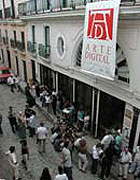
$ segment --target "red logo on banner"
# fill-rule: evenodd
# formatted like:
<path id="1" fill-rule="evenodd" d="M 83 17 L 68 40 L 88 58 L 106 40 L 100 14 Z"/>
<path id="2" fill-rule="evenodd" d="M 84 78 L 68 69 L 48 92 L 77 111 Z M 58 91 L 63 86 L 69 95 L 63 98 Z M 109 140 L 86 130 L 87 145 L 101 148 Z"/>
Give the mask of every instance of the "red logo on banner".
<path id="1" fill-rule="evenodd" d="M 113 23 L 114 9 L 98 9 L 94 10 L 90 10 L 89 12 L 88 25 L 87 37 L 89 38 L 92 38 L 102 40 L 112 40 L 113 28 Z"/>

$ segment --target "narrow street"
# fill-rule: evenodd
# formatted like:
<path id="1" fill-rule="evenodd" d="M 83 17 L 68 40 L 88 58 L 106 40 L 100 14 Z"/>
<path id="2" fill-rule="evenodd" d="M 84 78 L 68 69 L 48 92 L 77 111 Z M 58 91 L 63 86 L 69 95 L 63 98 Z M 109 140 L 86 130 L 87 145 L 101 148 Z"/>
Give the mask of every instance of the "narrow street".
<path id="1" fill-rule="evenodd" d="M 27 138 L 30 154 L 30 158 L 27 171 L 22 167 L 21 160 L 20 144 L 19 141 L 18 136 L 13 134 L 8 120 L 7 118 L 8 108 L 10 105 L 13 106 L 16 113 L 19 111 L 23 111 L 25 107 L 26 101 L 24 94 L 20 92 L 18 92 L 12 93 L 7 85 L 3 84 L 0 84 L 0 111 L 3 115 L 3 119 L 2 126 L 4 133 L 4 135 L 0 137 L 0 159 L 1 157 L 0 166 L 0 176 L 1 180 L 3 178 L 7 180 L 11 180 L 12 173 L 10 167 L 6 164 L 8 164 L 7 159 L 5 153 L 9 148 L 11 145 L 15 145 L 18 158 L 19 167 L 20 173 L 20 177 L 24 180 L 39 180 L 41 174 L 44 167 L 48 166 L 52 175 L 52 179 L 57 173 L 57 167 L 60 163 L 60 153 L 56 153 L 52 145 L 51 144 L 48 136 L 47 140 L 46 149 L 46 153 L 44 154 L 39 154 L 36 142 L 36 138 L 31 138 L 27 136 Z M 73 163 L 73 174 L 74 180 L 86 180 L 97 179 L 97 177 L 93 177 L 93 176 L 88 169 L 87 174 L 84 174 L 78 170 L 77 165 L 77 163 Z M 38 108 L 36 108 L 37 115 L 36 120 L 36 127 L 41 121 L 45 122 L 45 126 L 48 127 L 49 132 L 49 136 L 51 134 L 50 131 L 51 124 Z"/>

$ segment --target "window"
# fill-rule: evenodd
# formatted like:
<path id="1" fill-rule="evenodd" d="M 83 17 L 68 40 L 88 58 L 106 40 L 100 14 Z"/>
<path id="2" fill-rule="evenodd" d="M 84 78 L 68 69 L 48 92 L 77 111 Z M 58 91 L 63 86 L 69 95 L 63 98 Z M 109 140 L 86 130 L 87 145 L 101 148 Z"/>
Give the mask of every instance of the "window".
<path id="1" fill-rule="evenodd" d="M 16 39 L 16 31 L 13 31 L 14 39 L 15 45 L 16 43 L 17 40 Z"/>
<path id="2" fill-rule="evenodd" d="M 23 48 L 25 48 L 25 39 L 24 32 L 21 32 L 21 36 L 22 44 Z"/>
<path id="3" fill-rule="evenodd" d="M 51 27 L 47 26 L 45 28 L 45 45 L 46 47 L 50 46 L 50 28 Z"/>
<path id="4" fill-rule="evenodd" d="M 58 40 L 57 45 L 57 49 L 60 56 L 62 56 L 64 52 L 64 41 L 62 37 L 59 37 Z"/>
<path id="5" fill-rule="evenodd" d="M 32 25 L 32 42 L 35 43 L 35 25 Z"/>

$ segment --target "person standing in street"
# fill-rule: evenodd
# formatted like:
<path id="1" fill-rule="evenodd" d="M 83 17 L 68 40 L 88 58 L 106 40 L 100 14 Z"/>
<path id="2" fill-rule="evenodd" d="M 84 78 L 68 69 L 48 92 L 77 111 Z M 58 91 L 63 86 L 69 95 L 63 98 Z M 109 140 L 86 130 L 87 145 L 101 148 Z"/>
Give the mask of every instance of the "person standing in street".
<path id="1" fill-rule="evenodd" d="M 52 180 L 49 170 L 47 167 L 45 167 L 42 172 L 42 174 L 40 180 Z"/>
<path id="2" fill-rule="evenodd" d="M 101 143 L 97 143 L 99 144 L 93 146 L 92 155 L 92 163 L 91 172 L 92 174 L 96 174 L 97 173 L 98 165 L 100 157 L 103 152 L 103 150 L 101 148 Z"/>
<path id="3" fill-rule="evenodd" d="M 8 117 L 11 127 L 13 133 L 17 133 L 16 132 L 18 129 L 18 127 L 15 114 L 13 111 L 13 107 L 11 106 L 9 106 Z"/>
<path id="4" fill-rule="evenodd" d="M 101 162 L 101 179 L 104 179 L 104 176 L 106 176 L 106 178 L 109 178 L 112 165 L 114 153 L 114 145 L 115 144 L 111 143 L 110 142 L 109 147 L 107 147 L 104 151 Z"/>
<path id="5" fill-rule="evenodd" d="M 10 76 L 9 78 L 8 76 L 7 83 L 11 88 L 11 92 L 15 93 L 14 92 L 14 85 L 13 76 Z"/>
<path id="6" fill-rule="evenodd" d="M 44 153 L 45 151 L 46 147 L 45 149 L 46 144 L 46 140 L 47 134 L 48 133 L 46 127 L 45 128 L 43 123 L 40 123 L 40 127 L 37 128 L 37 132 L 36 133 L 37 137 L 38 147 L 39 152 L 40 152 L 43 150 Z M 42 147 L 42 150 L 41 149 Z"/>
<path id="7" fill-rule="evenodd" d="M 55 176 L 54 180 L 68 180 L 68 179 L 67 175 L 63 172 L 63 170 L 62 166 L 59 166 L 58 168 L 58 172 L 59 174 Z"/>
<path id="8" fill-rule="evenodd" d="M 18 180 L 22 179 L 20 178 L 19 177 L 18 165 L 15 151 L 15 146 L 12 146 L 8 149 L 10 150 L 6 152 L 6 155 L 8 155 L 10 165 L 13 171 L 13 176 L 14 174 L 13 180 Z"/>
<path id="9" fill-rule="evenodd" d="M 0 132 L 1 136 L 3 134 L 2 125 L 1 127 L 2 123 L 2 114 L 0 114 Z"/>
<path id="10" fill-rule="evenodd" d="M 79 159 L 78 164 L 79 170 L 83 172 L 84 173 L 86 173 L 86 169 L 88 162 L 87 157 L 86 153 L 87 155 L 87 150 L 86 141 L 83 137 L 80 141 L 80 145 L 78 151 L 79 151 L 78 155 Z"/>
<path id="11" fill-rule="evenodd" d="M 123 151 L 121 152 L 119 162 L 119 175 L 117 176 L 122 177 L 123 177 L 123 180 L 127 180 L 128 171 L 129 165 L 132 161 L 132 156 L 130 152 L 129 151 L 128 147 L 125 147 Z"/>
<path id="12" fill-rule="evenodd" d="M 35 114 L 32 112 L 30 112 L 30 118 L 29 116 L 28 121 L 29 135 L 30 133 L 29 137 L 33 137 L 35 134 Z"/>
<path id="13" fill-rule="evenodd" d="M 67 140 L 64 144 L 64 146 L 62 150 L 62 164 L 64 168 L 64 174 L 65 172 L 69 180 L 73 180 L 72 175 L 72 163 L 70 150 L 68 149 L 69 143 Z"/>
<path id="14" fill-rule="evenodd" d="M 29 159 L 29 149 L 27 144 L 27 140 L 25 139 L 20 141 L 21 143 L 21 149 L 22 159 L 22 163 L 25 169 L 27 170 L 27 163 Z"/>

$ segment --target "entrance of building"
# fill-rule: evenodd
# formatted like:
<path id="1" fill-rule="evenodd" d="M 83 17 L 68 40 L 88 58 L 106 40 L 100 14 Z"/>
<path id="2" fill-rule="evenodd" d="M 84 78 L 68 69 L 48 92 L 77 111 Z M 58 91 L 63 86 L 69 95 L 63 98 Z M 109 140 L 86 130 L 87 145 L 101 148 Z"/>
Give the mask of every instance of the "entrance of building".
<path id="1" fill-rule="evenodd" d="M 58 91 L 62 92 L 63 96 L 67 99 L 65 100 L 70 100 L 72 103 L 73 99 L 73 79 L 63 74 L 59 73 L 58 74 Z"/>
<path id="2" fill-rule="evenodd" d="M 22 60 L 23 64 L 23 77 L 24 81 L 28 82 L 27 81 L 27 76 L 26 63 L 24 60 Z"/>
<path id="3" fill-rule="evenodd" d="M 101 91 L 100 94 L 100 105 L 99 110 L 98 127 L 98 137 L 102 137 L 104 134 L 106 130 L 113 129 L 117 130 L 118 129 L 122 129 L 123 125 L 124 114 L 125 108 L 125 102 L 118 99 L 112 96 Z"/>
<path id="4" fill-rule="evenodd" d="M 55 77 L 54 74 L 56 73 L 49 68 L 45 66 L 41 65 L 40 66 L 40 74 L 41 84 L 46 85 L 50 90 L 55 89 L 54 84 L 54 80 L 55 82 L 54 77 Z"/>
<path id="5" fill-rule="evenodd" d="M 10 52 L 11 51 L 7 50 L 7 55 L 8 63 L 8 67 L 11 68 L 11 57 Z"/>
<path id="6" fill-rule="evenodd" d="M 35 61 L 33 60 L 31 60 L 32 70 L 32 78 L 35 82 L 36 78 L 36 70 Z"/>

